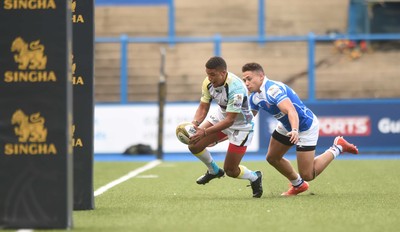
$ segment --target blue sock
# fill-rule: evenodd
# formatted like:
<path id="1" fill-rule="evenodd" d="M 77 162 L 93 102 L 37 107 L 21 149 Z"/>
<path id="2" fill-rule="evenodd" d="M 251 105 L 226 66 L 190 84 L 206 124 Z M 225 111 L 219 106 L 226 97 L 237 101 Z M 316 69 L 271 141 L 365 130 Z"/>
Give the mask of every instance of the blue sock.
<path id="1" fill-rule="evenodd" d="M 214 160 L 213 160 L 210 165 L 211 165 L 212 168 L 214 172 L 214 174 L 217 174 L 219 171 L 219 167 Z"/>

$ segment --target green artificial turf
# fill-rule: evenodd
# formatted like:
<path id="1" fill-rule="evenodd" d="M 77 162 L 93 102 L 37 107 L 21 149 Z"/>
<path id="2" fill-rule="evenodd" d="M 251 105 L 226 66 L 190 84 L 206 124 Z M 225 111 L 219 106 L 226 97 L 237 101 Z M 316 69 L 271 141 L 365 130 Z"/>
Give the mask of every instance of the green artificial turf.
<path id="1" fill-rule="evenodd" d="M 149 231 L 172 232 L 180 231 L 207 232 L 271 231 L 328 232 L 332 231 L 369 232 L 398 231 L 400 226 L 400 167 L 400 160 L 335 160 L 323 173 L 310 183 L 310 190 L 295 197 L 283 197 L 279 195 L 288 188 L 288 181 L 283 177 L 265 161 L 251 162 L 243 162 L 250 169 L 263 171 L 264 195 L 259 199 L 252 199 L 251 187 L 246 187 L 248 181 L 226 177 L 214 180 L 206 185 L 196 185 L 195 180 L 207 170 L 200 162 L 164 162 L 152 169 L 142 173 L 135 177 L 112 188 L 95 198 L 95 210 L 74 211 L 73 216 L 74 225 L 72 231 L 109 231 L 113 232 L 124 231 Z M 94 168 L 94 190 L 146 164 L 137 162 L 96 162 Z"/>

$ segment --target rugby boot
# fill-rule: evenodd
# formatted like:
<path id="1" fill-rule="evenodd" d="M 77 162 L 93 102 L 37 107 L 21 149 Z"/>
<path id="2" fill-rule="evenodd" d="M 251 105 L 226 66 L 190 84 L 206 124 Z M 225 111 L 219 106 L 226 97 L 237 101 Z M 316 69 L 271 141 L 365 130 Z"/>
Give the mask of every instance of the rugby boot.
<path id="1" fill-rule="evenodd" d="M 199 177 L 196 181 L 197 184 L 202 184 L 204 185 L 210 181 L 215 178 L 219 178 L 223 177 L 225 173 L 223 169 L 220 168 L 217 174 L 213 174 L 209 173 L 208 169 L 207 172 L 203 175 Z"/>
<path id="2" fill-rule="evenodd" d="M 348 142 L 341 136 L 337 136 L 334 141 L 334 145 L 338 146 L 339 144 L 342 147 L 341 152 L 342 153 L 347 152 L 353 154 L 358 154 L 359 152 L 356 146 L 355 145 Z"/>
<path id="3" fill-rule="evenodd" d="M 288 191 L 281 194 L 283 196 L 294 196 L 306 191 L 307 189 L 308 191 L 309 186 L 308 182 L 304 181 L 300 186 L 296 187 L 291 184 L 289 184 L 290 187 Z"/>
<path id="4" fill-rule="evenodd" d="M 255 181 L 251 182 L 251 185 L 250 183 L 253 193 L 253 197 L 255 198 L 259 198 L 261 197 L 263 193 L 262 180 L 262 175 L 261 171 L 255 171 L 255 172 L 258 177 Z"/>

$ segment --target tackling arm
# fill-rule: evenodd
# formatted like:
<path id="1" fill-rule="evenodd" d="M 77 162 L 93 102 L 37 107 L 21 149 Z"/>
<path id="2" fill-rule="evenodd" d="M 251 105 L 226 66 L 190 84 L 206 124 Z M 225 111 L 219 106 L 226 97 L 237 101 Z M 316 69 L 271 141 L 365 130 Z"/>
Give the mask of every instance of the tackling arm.
<path id="1" fill-rule="evenodd" d="M 297 143 L 299 138 L 298 134 L 299 122 L 299 117 L 295 108 L 293 104 L 289 98 L 286 98 L 278 104 L 278 108 L 284 113 L 288 115 L 288 117 L 292 130 L 286 135 L 291 137 L 290 140 L 293 144 L 296 144 Z"/>

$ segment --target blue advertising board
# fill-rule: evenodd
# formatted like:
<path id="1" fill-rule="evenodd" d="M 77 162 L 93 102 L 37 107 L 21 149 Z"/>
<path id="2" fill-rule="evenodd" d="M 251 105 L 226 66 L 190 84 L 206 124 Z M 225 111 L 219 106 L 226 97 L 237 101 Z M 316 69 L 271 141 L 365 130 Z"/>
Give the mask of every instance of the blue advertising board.
<path id="1" fill-rule="evenodd" d="M 317 146 L 317 155 L 323 152 L 332 145 L 335 136 L 344 136 L 349 142 L 353 143 L 358 147 L 361 154 L 372 153 L 400 153 L 400 100 L 373 100 L 341 100 L 333 101 L 321 100 L 310 102 L 305 101 L 306 105 L 317 115 L 320 123 L 319 140 Z M 94 125 L 95 133 L 94 140 L 95 154 L 121 153 L 132 144 L 147 144 L 154 148 L 157 147 L 157 117 L 158 105 L 154 103 L 134 103 L 130 104 L 96 104 Z M 166 103 L 164 121 L 164 153 L 188 153 L 187 146 L 183 145 L 176 139 L 175 130 L 177 124 L 184 121 L 191 121 L 198 106 L 197 102 Z M 270 137 L 276 126 L 277 120 L 265 111 L 260 111 L 255 120 L 255 135 L 251 144 L 247 149 L 247 153 L 264 155 L 267 151 Z M 213 152 L 224 153 L 226 149 L 227 143 L 221 143 L 209 149 Z M 289 153 L 294 153 L 296 148 L 292 148 Z M 132 131 L 141 131 L 141 133 L 132 133 Z M 211 107 L 218 107 L 216 104 Z"/>
<path id="2" fill-rule="evenodd" d="M 400 101 L 396 100 L 380 101 L 376 100 L 364 100 L 360 101 L 331 101 L 305 102 L 310 109 L 316 114 L 320 122 L 320 135 L 317 148 L 317 152 L 322 152 L 332 145 L 334 138 L 339 135 L 343 136 L 350 142 L 355 144 L 359 149 L 360 153 L 377 152 L 385 152 L 394 153 L 400 151 Z M 266 151 L 269 143 L 270 136 L 275 128 L 276 123 L 276 119 L 266 112 L 260 112 L 260 151 Z"/>

